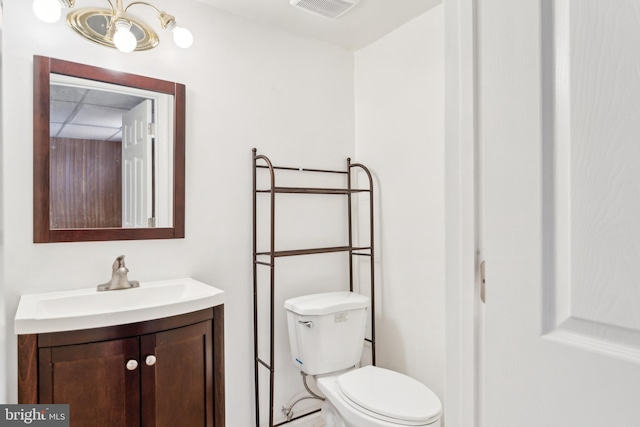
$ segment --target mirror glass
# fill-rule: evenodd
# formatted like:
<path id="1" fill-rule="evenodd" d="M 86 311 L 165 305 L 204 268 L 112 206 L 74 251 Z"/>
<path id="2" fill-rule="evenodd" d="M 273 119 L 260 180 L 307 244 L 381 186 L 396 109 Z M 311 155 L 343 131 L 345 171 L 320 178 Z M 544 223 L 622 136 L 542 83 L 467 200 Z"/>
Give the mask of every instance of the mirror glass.
<path id="1" fill-rule="evenodd" d="M 78 228 L 119 228 L 172 227 L 171 194 L 173 139 L 172 133 L 173 103 L 172 95 L 119 86 L 51 73 L 50 87 L 50 228 L 55 229 Z"/>
<path id="2" fill-rule="evenodd" d="M 89 240 L 107 240 L 184 237 L 184 85 L 42 57 L 35 57 L 34 154 L 34 242 L 45 242 Z"/>

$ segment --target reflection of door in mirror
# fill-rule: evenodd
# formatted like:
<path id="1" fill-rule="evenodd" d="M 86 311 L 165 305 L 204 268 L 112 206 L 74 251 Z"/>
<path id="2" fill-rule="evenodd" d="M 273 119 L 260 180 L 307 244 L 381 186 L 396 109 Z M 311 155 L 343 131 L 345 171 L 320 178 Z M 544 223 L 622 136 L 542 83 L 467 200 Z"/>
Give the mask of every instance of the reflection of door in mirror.
<path id="1" fill-rule="evenodd" d="M 153 226 L 154 217 L 153 206 L 153 163 L 152 100 L 146 100 L 123 115 L 122 126 L 122 226 L 135 228 Z"/>
<path id="2" fill-rule="evenodd" d="M 52 229 L 172 227 L 172 166 L 173 159 L 172 96 L 164 94 L 51 74 L 50 114 L 51 159 L 50 220 Z"/>

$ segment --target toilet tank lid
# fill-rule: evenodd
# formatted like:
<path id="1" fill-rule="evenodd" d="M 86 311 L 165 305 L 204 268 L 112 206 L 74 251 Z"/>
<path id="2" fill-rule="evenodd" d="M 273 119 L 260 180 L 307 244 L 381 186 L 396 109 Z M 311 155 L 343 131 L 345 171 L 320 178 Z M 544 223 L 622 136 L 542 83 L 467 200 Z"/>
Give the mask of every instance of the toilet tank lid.
<path id="1" fill-rule="evenodd" d="M 300 315 L 323 315 L 343 311 L 366 308 L 369 306 L 369 297 L 348 291 L 331 292 L 306 295 L 286 300 L 284 304 L 285 309 Z"/>

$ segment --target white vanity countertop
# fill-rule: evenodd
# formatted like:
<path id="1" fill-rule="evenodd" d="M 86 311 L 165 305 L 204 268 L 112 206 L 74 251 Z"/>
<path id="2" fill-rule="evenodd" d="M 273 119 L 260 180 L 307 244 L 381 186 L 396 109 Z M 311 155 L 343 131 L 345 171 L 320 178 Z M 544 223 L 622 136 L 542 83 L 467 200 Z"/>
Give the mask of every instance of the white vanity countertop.
<path id="1" fill-rule="evenodd" d="M 146 321 L 188 313 L 223 304 L 225 295 L 221 290 L 190 278 L 160 281 L 141 282 L 139 288 L 98 292 L 96 287 L 76 290 L 26 295 L 21 296 L 14 322 L 15 334 L 26 334 L 43 333 L 95 328 Z"/>

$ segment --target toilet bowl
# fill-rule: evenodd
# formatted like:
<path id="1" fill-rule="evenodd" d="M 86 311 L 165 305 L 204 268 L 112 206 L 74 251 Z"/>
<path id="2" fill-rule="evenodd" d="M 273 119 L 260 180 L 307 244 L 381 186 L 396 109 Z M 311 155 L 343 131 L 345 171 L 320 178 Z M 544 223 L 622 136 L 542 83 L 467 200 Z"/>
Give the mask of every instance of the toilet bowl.
<path id="1" fill-rule="evenodd" d="M 324 375 L 316 378 L 316 384 L 326 398 L 321 412 L 327 427 L 384 427 L 417 426 L 440 427 L 442 407 L 440 400 L 431 390 L 419 382 L 405 375 L 389 370 L 373 366 L 367 366 L 337 375 Z"/>
<path id="2" fill-rule="evenodd" d="M 369 303 L 368 297 L 351 292 L 330 292 L 297 297 L 285 301 L 292 361 L 295 366 L 306 374 L 314 376 L 317 386 L 326 397 L 321 411 L 327 427 L 391 427 L 408 426 L 439 427 L 442 410 L 441 402 L 431 390 L 418 381 L 400 373 L 374 366 L 354 368 L 361 361 Z"/>

